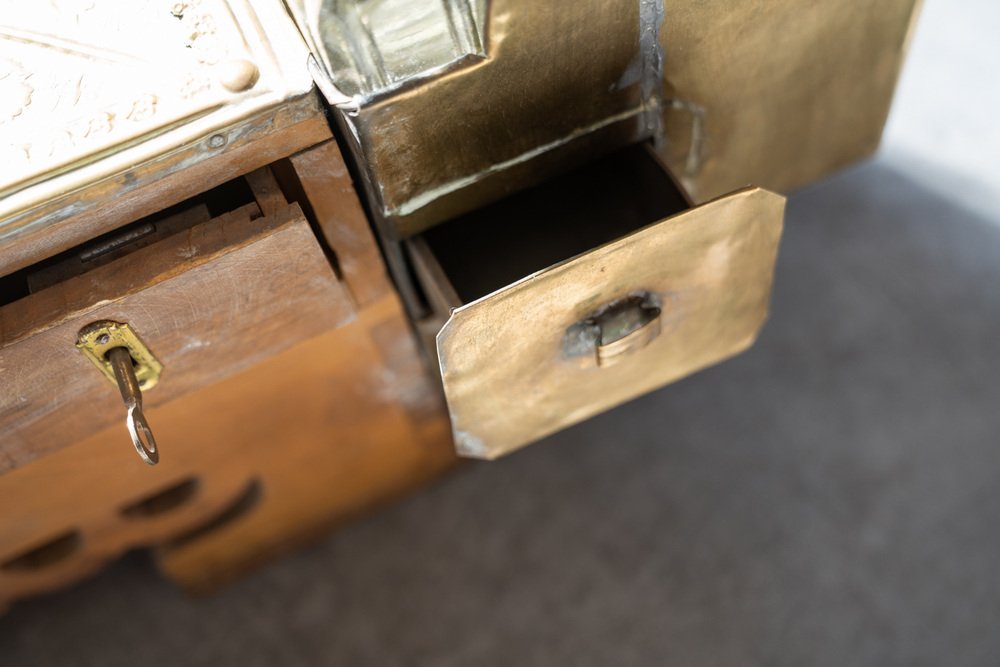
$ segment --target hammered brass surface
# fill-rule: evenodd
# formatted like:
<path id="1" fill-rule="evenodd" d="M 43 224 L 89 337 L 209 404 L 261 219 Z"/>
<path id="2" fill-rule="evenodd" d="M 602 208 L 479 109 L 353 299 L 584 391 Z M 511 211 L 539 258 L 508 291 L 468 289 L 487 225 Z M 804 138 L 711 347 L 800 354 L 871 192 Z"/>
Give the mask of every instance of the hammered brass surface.
<path id="1" fill-rule="evenodd" d="M 664 19 L 659 36 L 664 55 L 665 97 L 664 125 L 666 141 L 661 143 L 661 154 L 695 201 L 705 201 L 751 183 L 784 193 L 870 154 L 878 145 L 920 0 L 742 0 L 735 2 L 704 2 L 700 0 L 664 0 Z"/>
<path id="2" fill-rule="evenodd" d="M 402 90 L 364 103 L 357 115 L 340 114 L 355 148 L 361 155 L 376 213 L 389 222 L 387 232 L 404 237 L 539 181 L 570 165 L 648 136 L 652 132 L 642 80 L 652 66 L 640 52 L 640 1 L 575 0 L 571 2 L 540 2 L 536 0 L 494 0 L 489 4 L 485 59 L 473 55 L 454 64 L 450 71 L 416 81 Z"/>
<path id="3" fill-rule="evenodd" d="M 784 197 L 753 187 L 663 220 L 593 251 L 527 277 L 488 296 L 454 310 L 437 339 L 440 366 L 459 453 L 470 457 L 492 459 L 740 352 L 752 344 L 767 315 L 773 273 L 782 226 Z M 606 303 L 640 291 L 656 296 L 662 308 L 659 335 L 607 366 L 584 364 L 564 354 L 562 342 L 566 329 Z"/>
<path id="4" fill-rule="evenodd" d="M 877 147 L 920 0 L 735 0 L 729 3 L 694 0 L 588 0 L 571 3 L 528 0 L 493 0 L 489 5 L 484 58 L 472 55 L 372 99 L 360 99 L 360 113 L 339 116 L 366 169 L 369 197 L 389 233 L 403 238 L 537 182 L 574 164 L 645 137 L 658 136 L 661 154 L 695 202 L 703 202 L 752 183 L 784 193 L 870 154 Z"/>

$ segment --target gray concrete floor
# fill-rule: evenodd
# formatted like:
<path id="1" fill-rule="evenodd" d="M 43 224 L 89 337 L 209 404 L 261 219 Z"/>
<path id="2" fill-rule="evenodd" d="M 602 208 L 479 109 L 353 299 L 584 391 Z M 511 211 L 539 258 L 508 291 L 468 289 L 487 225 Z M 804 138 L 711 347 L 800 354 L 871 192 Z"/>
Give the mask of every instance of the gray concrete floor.
<path id="1" fill-rule="evenodd" d="M 881 157 L 791 197 L 771 319 L 758 345 L 745 355 L 581 425 L 498 463 L 472 465 L 456 476 L 261 571 L 210 599 L 192 601 L 158 578 L 144 556 L 133 555 L 72 590 L 17 605 L 0 623 L 0 665 L 17 665 L 566 665 L 905 665 L 992 666 L 1000 663 L 1000 161 L 995 117 L 1000 51 L 991 35 L 1000 23 L 1000 7 L 986 0 L 930 0 Z"/>

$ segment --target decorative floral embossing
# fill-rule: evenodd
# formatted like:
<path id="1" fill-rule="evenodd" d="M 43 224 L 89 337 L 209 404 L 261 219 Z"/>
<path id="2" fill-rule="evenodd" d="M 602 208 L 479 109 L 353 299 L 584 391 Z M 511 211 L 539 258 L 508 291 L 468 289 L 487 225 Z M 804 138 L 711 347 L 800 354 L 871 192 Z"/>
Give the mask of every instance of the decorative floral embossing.
<path id="1" fill-rule="evenodd" d="M 102 135 L 110 134 L 114 128 L 115 114 L 108 112 L 99 112 L 87 119 L 86 118 L 82 135 L 86 138 Z"/>
<path id="2" fill-rule="evenodd" d="M 186 37 L 186 48 L 193 50 L 196 60 L 203 65 L 215 65 L 229 56 L 229 49 L 221 38 L 218 24 L 215 15 L 203 7 L 202 0 L 187 0 L 179 17 L 183 24 Z"/>
<path id="3" fill-rule="evenodd" d="M 127 119 L 134 122 L 142 121 L 148 119 L 156 113 L 156 107 L 158 100 L 157 96 L 152 94 L 144 94 L 133 102 L 130 110 L 126 115 Z"/>
<path id="4" fill-rule="evenodd" d="M 0 112 L 0 124 L 12 121 L 31 105 L 34 89 L 28 82 L 30 75 L 20 64 L 9 59 L 2 59 L 0 63 Z"/>
<path id="5" fill-rule="evenodd" d="M 256 97 L 265 87 L 257 83 L 255 46 L 243 35 L 242 17 L 228 6 L 230 0 L 0 0 L 0 219 L 6 196 L 50 176 L 63 174 L 133 149 L 138 152 L 147 138 L 175 131 L 183 136 L 186 121 L 217 110 L 225 117 L 228 104 L 245 101 L 244 94 L 251 89 Z M 232 76 L 233 64 L 245 62 L 245 77 Z"/>

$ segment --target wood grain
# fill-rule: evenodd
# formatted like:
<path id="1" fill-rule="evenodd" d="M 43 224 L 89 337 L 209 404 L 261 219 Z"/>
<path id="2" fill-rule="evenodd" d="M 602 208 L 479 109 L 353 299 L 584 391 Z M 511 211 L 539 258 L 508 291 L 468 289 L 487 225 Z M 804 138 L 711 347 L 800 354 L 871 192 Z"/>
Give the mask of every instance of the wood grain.
<path id="1" fill-rule="evenodd" d="M 353 517 L 441 474 L 455 464 L 442 398 L 419 359 L 397 298 L 389 293 L 363 311 L 356 320 L 287 349 L 245 371 L 148 410 L 164 454 L 161 463 L 150 469 L 126 446 L 124 427 L 117 424 L 80 440 L 76 444 L 0 476 L 0 564 L 69 529 L 84 536 L 77 551 L 36 570 L 0 570 L 0 603 L 61 587 L 94 571 L 103 563 L 130 548 L 162 542 L 157 561 L 164 572 L 190 590 L 204 592 L 232 580 L 254 566 L 318 536 L 335 524 Z M 127 518 L 121 508 L 189 477 L 198 480 L 197 492 L 188 503 L 157 517 Z M 227 523 L 215 520 L 255 480 L 261 489 L 257 503 Z M 177 542 L 176 536 L 194 531 L 195 537 Z M 198 531 L 206 523 L 214 529 Z"/>
<path id="2" fill-rule="evenodd" d="M 74 347 L 77 331 L 90 322 L 107 319 L 129 323 L 165 367 L 160 383 L 146 396 L 146 406 L 155 406 L 246 368 L 300 340 L 341 324 L 354 315 L 349 297 L 329 265 L 297 205 L 291 205 L 271 216 L 252 218 L 257 206 L 252 204 L 154 244 L 80 276 L 0 308 L 0 380 L 5 388 L 0 398 L 0 470 L 19 466 L 124 418 L 117 391 Z"/>
<path id="3" fill-rule="evenodd" d="M 323 235 L 336 254 L 342 273 L 356 302 L 362 307 L 381 297 L 391 289 L 381 254 L 370 229 L 370 225 L 358 199 L 348 170 L 335 141 L 328 141 L 296 155 L 290 160 L 297 178 L 311 206 Z"/>
<path id="4" fill-rule="evenodd" d="M 262 167 L 246 175 L 245 179 L 251 190 L 258 206 L 264 215 L 274 215 L 288 204 L 285 196 L 269 167 Z"/>
<path id="5" fill-rule="evenodd" d="M 377 248 L 335 144 L 329 143 L 303 160 L 302 205 L 317 213 L 327 243 L 344 271 L 340 282 L 298 206 L 283 203 L 289 192 L 276 192 L 271 172 L 263 171 L 248 176 L 256 202 L 0 308 L 0 455 L 0 605 L 76 582 L 128 549 L 153 545 L 162 571 L 191 591 L 205 592 L 363 512 L 441 474 L 456 463 L 440 388 L 422 361 L 400 303 L 387 278 Z M 128 443 L 116 390 L 72 345 L 80 325 L 103 316 L 128 321 L 166 366 L 160 383 L 144 401 L 162 452 L 159 466 L 143 464 Z M 163 501 L 178 484 L 190 491 L 173 506 Z"/>

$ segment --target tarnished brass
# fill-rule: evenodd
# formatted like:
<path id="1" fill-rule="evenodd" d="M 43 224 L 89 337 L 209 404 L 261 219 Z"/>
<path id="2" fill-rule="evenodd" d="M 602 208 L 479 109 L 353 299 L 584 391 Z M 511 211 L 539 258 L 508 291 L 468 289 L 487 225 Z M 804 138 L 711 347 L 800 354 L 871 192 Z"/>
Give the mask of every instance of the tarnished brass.
<path id="1" fill-rule="evenodd" d="M 486 4 L 454 0 L 442 3 L 465 21 L 453 21 L 451 33 L 444 29 L 446 12 L 436 0 L 372 0 L 359 10 L 352 1 L 326 0 L 312 4 L 311 29 L 332 81 L 354 95 L 340 119 L 364 168 L 372 207 L 391 235 L 405 237 L 539 181 L 578 162 L 646 137 L 656 136 L 662 156 L 695 201 L 706 201 L 752 182 L 784 193 L 871 153 L 879 141 L 919 0 L 734 0 L 726 3 L 697 0 L 578 0 L 571 2 L 492 0 Z M 373 25 L 388 21 L 377 9 L 398 6 L 398 16 L 423 27 L 413 69 L 394 69 L 380 60 L 399 49 L 365 32 L 322 27 L 343 24 L 359 13 Z M 431 4 L 437 8 L 438 22 L 429 21 Z"/>
<path id="2" fill-rule="evenodd" d="M 784 197 L 753 187 L 678 214 L 575 258 L 541 271 L 453 311 L 437 338 L 439 362 L 459 452 L 465 456 L 492 459 L 742 351 L 753 342 L 766 317 L 783 216 Z M 574 343 L 567 342 L 574 326 L 598 324 L 604 318 L 609 339 L 589 337 L 594 346 L 588 350 L 584 330 Z"/>
<path id="3" fill-rule="evenodd" d="M 128 324 L 111 321 L 99 321 L 88 325 L 79 332 L 76 346 L 114 385 L 119 384 L 107 353 L 116 348 L 127 349 L 134 362 L 135 375 L 139 384 L 144 391 L 150 390 L 158 383 L 162 369 L 162 365 L 131 328 Z"/>

